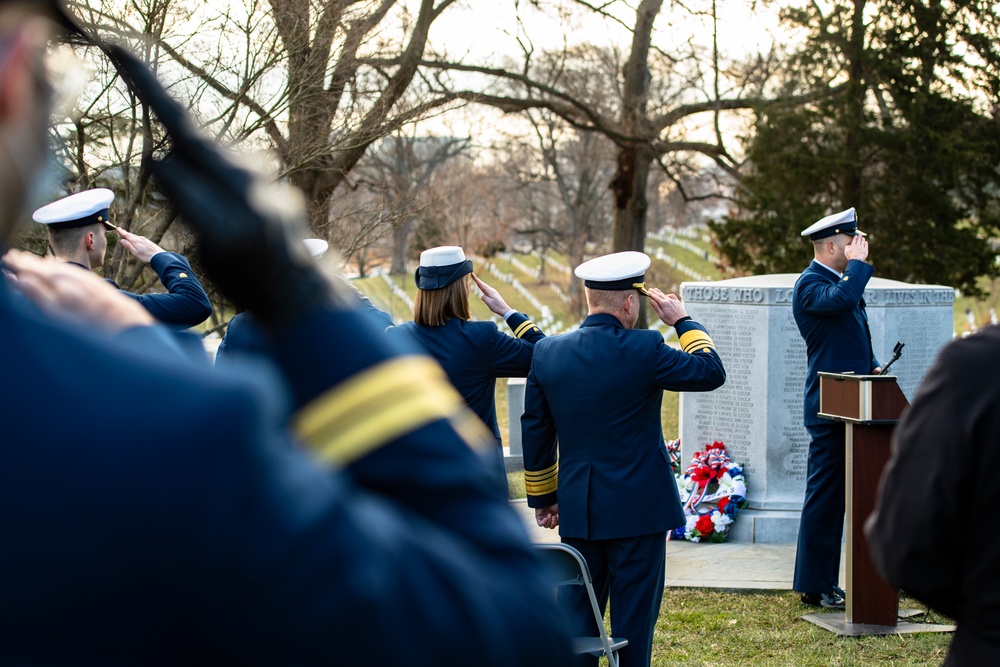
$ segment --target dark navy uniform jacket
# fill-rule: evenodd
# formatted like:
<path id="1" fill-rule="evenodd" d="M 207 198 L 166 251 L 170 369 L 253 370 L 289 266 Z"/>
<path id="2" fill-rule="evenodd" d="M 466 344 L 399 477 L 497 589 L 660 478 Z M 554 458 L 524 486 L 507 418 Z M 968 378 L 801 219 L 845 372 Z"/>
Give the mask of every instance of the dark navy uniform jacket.
<path id="1" fill-rule="evenodd" d="M 801 274 L 794 286 L 792 309 L 794 318 L 807 347 L 808 363 L 804 399 L 804 424 L 808 426 L 832 422 L 816 416 L 819 410 L 819 372 L 853 372 L 857 374 L 870 374 L 879 364 L 873 353 L 863 293 L 875 270 L 871 265 L 859 260 L 850 260 L 842 278 L 814 260 Z"/>
<path id="2" fill-rule="evenodd" d="M 251 313 L 243 312 L 233 316 L 227 325 L 226 332 L 216 352 L 215 363 L 220 366 L 232 363 L 238 363 L 241 357 L 253 357 L 259 360 L 269 360 L 273 354 L 273 344 Z M 369 299 L 355 290 L 361 301 L 361 312 L 381 330 L 393 325 L 391 316 L 375 307 Z"/>
<path id="3" fill-rule="evenodd" d="M 318 311 L 286 330 L 276 343 L 278 361 L 297 407 L 294 441 L 281 418 L 273 418 L 271 388 L 187 361 L 160 327 L 140 327 L 112 337 L 54 321 L 23 300 L 14 301 L 0 280 L 0 422 L 0 664 L 149 665 L 210 664 L 285 665 L 565 665 L 567 643 L 523 526 L 509 505 L 496 499 L 489 471 L 467 442 L 488 443 L 485 433 L 429 357 L 399 354 L 354 310 Z"/>
<path id="4" fill-rule="evenodd" d="M 957 629 L 943 667 L 997 664 L 1000 653 L 1000 581 L 996 576 L 1000 555 L 1000 535 L 984 526 L 973 539 L 957 539 L 948 528 L 974 508 L 992 508 L 1000 494 L 1000 383 L 1000 327 L 990 326 L 971 336 L 954 341 L 943 349 L 922 381 L 911 406 L 893 433 L 892 456 L 883 473 L 877 505 L 865 528 L 872 561 L 886 581 L 957 621 Z"/>
<path id="5" fill-rule="evenodd" d="M 393 337 L 406 333 L 440 363 L 449 379 L 472 410 L 491 430 L 499 447 L 501 444 L 495 404 L 495 378 L 526 377 L 529 371 L 535 343 L 545 337 L 543 332 L 523 314 L 515 312 L 506 321 L 515 336 L 506 335 L 491 321 L 466 321 L 456 318 L 450 319 L 441 327 L 427 327 L 408 322 L 388 330 Z"/>
<path id="6" fill-rule="evenodd" d="M 122 291 L 127 295 L 138 301 L 160 322 L 186 328 L 202 323 L 212 314 L 212 305 L 201 283 L 195 276 L 189 263 L 182 255 L 166 251 L 157 253 L 151 257 L 150 266 L 157 274 L 168 293 L 135 294 Z M 117 286 L 113 280 L 108 280 Z"/>
<path id="7" fill-rule="evenodd" d="M 545 507 L 559 502 L 560 536 L 599 540 L 638 536 L 671 530 L 685 522 L 661 429 L 662 391 L 711 391 L 725 382 L 724 367 L 705 328 L 690 319 L 676 325 L 682 350 L 671 349 L 658 331 L 625 329 L 616 317 L 608 314 L 589 315 L 578 330 L 538 342 L 525 390 L 525 411 L 522 417 L 522 437 L 528 504 L 532 507 Z"/>

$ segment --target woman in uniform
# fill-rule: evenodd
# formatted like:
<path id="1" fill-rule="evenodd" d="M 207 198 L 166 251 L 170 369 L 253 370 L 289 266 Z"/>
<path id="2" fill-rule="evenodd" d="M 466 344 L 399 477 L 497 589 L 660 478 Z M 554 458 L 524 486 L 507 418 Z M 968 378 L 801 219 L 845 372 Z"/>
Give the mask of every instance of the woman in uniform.
<path id="1" fill-rule="evenodd" d="M 493 454 L 498 480 L 505 498 L 507 493 L 507 483 L 495 403 L 495 384 L 497 378 L 528 376 L 534 344 L 545 336 L 543 332 L 524 315 L 509 307 L 498 292 L 473 274 L 472 264 L 460 246 L 443 246 L 422 251 L 415 279 L 418 290 L 414 305 L 414 320 L 388 330 L 390 336 L 408 335 L 438 361 L 467 404 L 480 418 L 492 432 L 496 445 Z M 483 293 L 482 301 L 494 313 L 504 318 L 513 335 L 503 334 L 492 321 L 470 321 L 470 288 L 473 281 Z"/>

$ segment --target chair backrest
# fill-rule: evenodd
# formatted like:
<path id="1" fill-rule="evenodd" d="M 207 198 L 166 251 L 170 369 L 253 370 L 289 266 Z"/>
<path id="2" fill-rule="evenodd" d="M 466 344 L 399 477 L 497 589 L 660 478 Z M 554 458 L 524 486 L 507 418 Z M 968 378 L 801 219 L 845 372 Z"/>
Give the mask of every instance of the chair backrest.
<path id="1" fill-rule="evenodd" d="M 554 587 L 577 585 L 585 586 L 590 605 L 599 634 L 599 638 L 592 638 L 599 641 L 596 646 L 608 659 L 610 667 L 618 667 L 617 650 L 628 644 L 627 640 L 616 640 L 608 637 L 604 624 L 604 620 L 594 591 L 592 578 L 586 561 L 580 552 L 571 546 L 560 543 L 538 543 L 536 547 L 545 564 L 550 578 L 549 583 Z M 594 653 L 595 642 L 586 641 L 590 638 L 579 638 L 574 643 L 578 648 L 577 653 Z"/>
<path id="2" fill-rule="evenodd" d="M 575 585 L 584 585 L 588 583 L 592 586 L 592 581 L 586 561 L 578 550 L 568 545 L 560 543 L 541 543 L 536 545 L 540 551 L 551 578 L 550 584 L 554 586 Z"/>

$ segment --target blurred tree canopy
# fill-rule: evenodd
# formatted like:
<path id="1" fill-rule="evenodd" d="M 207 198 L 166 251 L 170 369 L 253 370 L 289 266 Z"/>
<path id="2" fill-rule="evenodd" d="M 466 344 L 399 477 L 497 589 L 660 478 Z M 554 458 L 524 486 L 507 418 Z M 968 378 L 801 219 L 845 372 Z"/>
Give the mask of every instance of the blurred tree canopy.
<path id="1" fill-rule="evenodd" d="M 872 243 L 871 259 L 881 277 L 913 282 L 950 285 L 977 294 L 976 277 L 998 275 L 995 243 L 1000 234 L 1000 117 L 996 116 L 1000 82 L 999 20 L 992 3 L 966 0 L 920 3 L 903 0 L 854 1 L 824 5 L 812 4 L 784 12 L 785 21 L 808 34 L 803 48 L 790 60 L 785 94 L 828 84 L 835 94 L 803 105 L 762 107 L 757 113 L 755 131 L 746 141 L 748 162 L 734 212 L 723 221 L 712 224 L 724 262 L 738 273 L 799 272 L 812 256 L 812 247 L 799 231 L 826 214 L 853 206 Z"/>

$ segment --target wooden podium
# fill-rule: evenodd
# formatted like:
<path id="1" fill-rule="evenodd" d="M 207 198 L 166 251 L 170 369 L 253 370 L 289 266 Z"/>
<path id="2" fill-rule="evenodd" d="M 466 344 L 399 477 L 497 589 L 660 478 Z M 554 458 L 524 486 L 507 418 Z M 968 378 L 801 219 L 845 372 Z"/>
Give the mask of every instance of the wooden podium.
<path id="1" fill-rule="evenodd" d="M 896 627 L 898 610 L 898 591 L 889 586 L 874 569 L 863 532 L 864 522 L 874 509 L 877 491 L 882 472 L 890 457 L 890 442 L 893 429 L 899 417 L 908 404 L 894 376 L 841 374 L 820 372 L 820 403 L 819 416 L 845 422 L 846 468 L 846 594 L 846 623 Z"/>
<path id="2" fill-rule="evenodd" d="M 863 530 L 865 521 L 874 509 L 881 474 L 890 457 L 892 432 L 901 414 L 908 404 L 894 377 L 820 372 L 820 401 L 819 416 L 845 423 L 846 473 L 846 613 L 822 613 L 805 615 L 804 619 L 837 634 L 845 636 L 898 634 L 920 632 L 953 632 L 956 626 L 925 623 L 897 622 L 899 615 L 907 618 L 924 613 L 918 610 L 905 610 L 900 614 L 898 607 L 898 592 L 883 580 L 872 564 Z"/>

